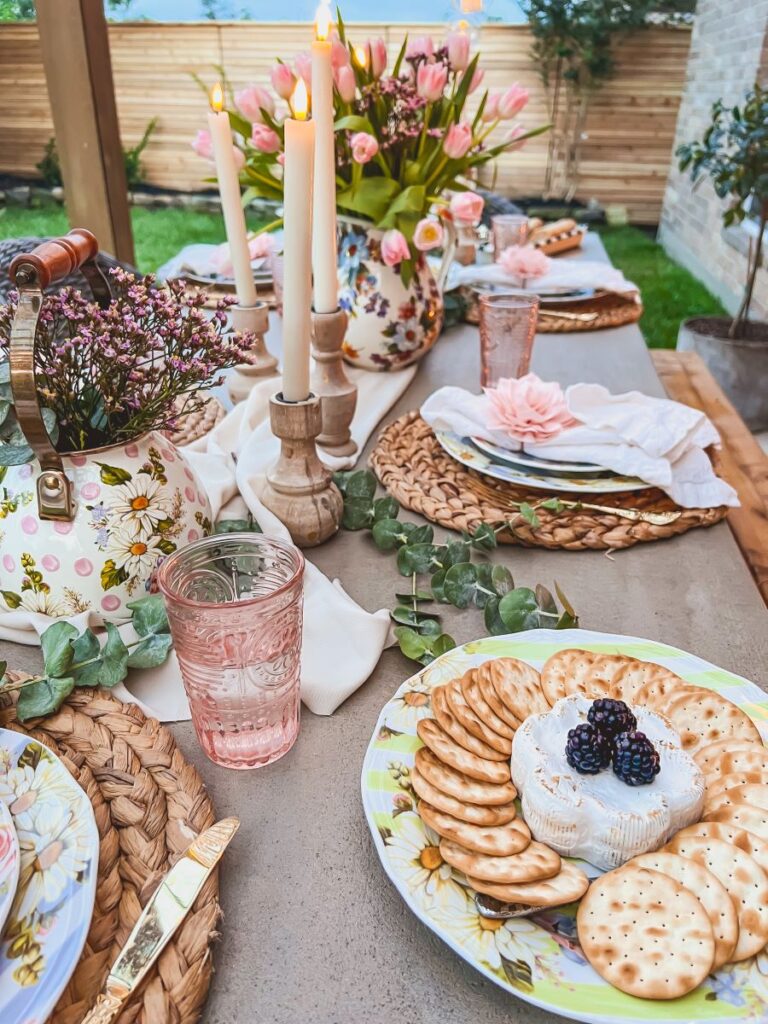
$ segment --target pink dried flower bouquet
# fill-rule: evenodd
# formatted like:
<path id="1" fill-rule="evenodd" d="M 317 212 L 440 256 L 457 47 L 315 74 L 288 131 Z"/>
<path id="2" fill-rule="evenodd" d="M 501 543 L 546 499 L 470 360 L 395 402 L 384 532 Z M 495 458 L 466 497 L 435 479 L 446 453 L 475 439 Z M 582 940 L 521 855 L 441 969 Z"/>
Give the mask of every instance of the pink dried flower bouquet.
<path id="1" fill-rule="evenodd" d="M 200 408 L 207 399 L 200 393 L 220 383 L 219 370 L 243 361 L 251 337 L 226 333 L 228 310 L 234 299 L 221 299 L 211 316 L 204 311 L 205 295 L 186 292 L 183 283 L 175 280 L 160 288 L 153 276 L 139 278 L 117 267 L 111 271 L 115 298 L 104 310 L 73 288 L 45 298 L 38 326 L 35 353 L 35 373 L 39 401 L 48 423 L 58 429 L 56 445 L 63 452 L 82 451 L 132 440 L 153 429 L 174 429 L 182 417 Z M 6 415 L 0 426 L 0 463 L 27 461 L 18 456 L 25 443 L 7 405 L 9 399 L 7 353 L 16 302 L 13 294 L 9 304 L 0 308 L 0 396 Z"/>

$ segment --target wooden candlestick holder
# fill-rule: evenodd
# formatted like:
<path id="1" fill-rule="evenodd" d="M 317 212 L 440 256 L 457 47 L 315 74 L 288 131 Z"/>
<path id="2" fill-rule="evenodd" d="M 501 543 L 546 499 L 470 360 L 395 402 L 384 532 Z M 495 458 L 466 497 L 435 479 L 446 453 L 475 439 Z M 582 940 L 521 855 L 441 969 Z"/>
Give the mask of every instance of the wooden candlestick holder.
<path id="1" fill-rule="evenodd" d="M 264 338 L 269 326 L 268 306 L 266 302 L 257 302 L 255 306 L 245 307 L 237 305 L 231 307 L 229 311 L 231 327 L 234 331 L 249 332 L 256 336 L 249 350 L 248 362 L 236 365 L 227 379 L 227 389 L 233 403 L 237 403 L 247 398 L 256 382 L 277 375 L 277 359 L 267 350 Z"/>
<path id="2" fill-rule="evenodd" d="M 295 544 L 301 547 L 312 547 L 320 544 L 339 530 L 343 512 L 343 500 L 340 492 L 333 482 L 331 472 L 318 458 L 315 441 L 322 428 L 321 400 L 313 395 L 301 402 L 286 402 L 280 393 L 270 398 L 270 420 L 272 433 L 281 440 L 281 452 L 277 461 L 266 474 L 267 484 L 261 499 L 264 505 L 278 517 L 288 529 Z"/>
<path id="3" fill-rule="evenodd" d="M 357 452 L 357 444 L 351 439 L 350 426 L 357 404 L 357 386 L 348 380 L 343 364 L 342 345 L 345 337 L 348 319 L 345 311 L 338 309 L 329 313 L 312 313 L 313 336 L 313 355 L 315 359 L 315 368 L 312 378 L 312 391 L 320 398 L 322 413 L 322 430 L 317 439 L 317 444 L 325 451 L 334 456 L 349 456 Z"/>

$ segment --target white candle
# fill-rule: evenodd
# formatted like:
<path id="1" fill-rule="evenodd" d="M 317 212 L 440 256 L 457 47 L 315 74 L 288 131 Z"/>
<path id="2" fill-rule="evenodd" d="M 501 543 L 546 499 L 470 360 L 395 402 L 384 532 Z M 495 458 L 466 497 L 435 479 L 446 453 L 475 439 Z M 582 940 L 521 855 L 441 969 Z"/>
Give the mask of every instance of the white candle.
<path id="1" fill-rule="evenodd" d="M 235 160 L 232 136 L 228 114 L 223 109 L 223 95 L 221 87 L 218 83 L 212 90 L 210 100 L 211 108 L 208 114 L 208 122 L 215 162 L 225 227 L 234 274 L 238 304 L 244 307 L 256 306 L 257 298 L 250 261 L 244 211 L 242 207 L 238 172 Z"/>
<path id="2" fill-rule="evenodd" d="M 284 210 L 283 358 L 283 398 L 287 401 L 304 401 L 309 397 L 311 314 L 311 252 L 313 172 L 315 127 L 314 120 L 307 120 L 308 104 L 307 90 L 303 80 L 299 79 L 292 100 L 293 116 L 285 119 Z"/>
<path id="3" fill-rule="evenodd" d="M 333 78 L 331 58 L 331 43 L 328 38 L 331 22 L 331 15 L 326 3 L 322 3 L 318 9 L 315 24 L 316 38 L 312 43 L 312 117 L 315 124 L 315 174 L 313 208 L 313 245 L 314 309 L 320 313 L 334 312 L 338 306 L 336 219 L 336 200 L 333 89 Z"/>

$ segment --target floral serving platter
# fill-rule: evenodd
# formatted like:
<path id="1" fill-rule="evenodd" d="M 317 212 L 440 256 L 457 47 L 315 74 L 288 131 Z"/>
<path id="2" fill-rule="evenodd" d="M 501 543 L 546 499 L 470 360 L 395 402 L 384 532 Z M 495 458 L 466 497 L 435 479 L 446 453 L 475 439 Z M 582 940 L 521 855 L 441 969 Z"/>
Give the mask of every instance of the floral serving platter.
<path id="1" fill-rule="evenodd" d="M 498 463 L 476 448 L 469 437 L 462 437 L 450 431 L 436 431 L 436 437 L 442 448 L 453 458 L 465 466 L 492 478 L 504 481 L 514 486 L 546 491 L 555 491 L 582 494 L 598 494 L 619 493 L 646 490 L 650 486 L 639 478 L 616 475 L 595 479 L 578 476 L 553 476 L 527 468 Z"/>
<path id="2" fill-rule="evenodd" d="M 589 463 L 555 461 L 541 458 L 523 451 L 516 452 L 505 449 L 484 438 L 473 436 L 470 439 L 474 446 L 487 455 L 494 461 L 524 469 L 530 469 L 538 474 L 586 478 L 613 477 L 617 475 L 614 471 Z"/>
<path id="3" fill-rule="evenodd" d="M 4 803 L 0 802 L 0 929 L 1 929 L 11 909 L 15 894 L 18 880 L 20 864 L 20 855 L 18 842 L 12 818 Z"/>
<path id="4" fill-rule="evenodd" d="M 381 712 L 364 759 L 361 784 L 364 809 L 383 868 L 411 910 L 455 952 L 498 986 L 538 1007 L 589 1024 L 703 1024 L 707 1022 L 765 1021 L 768 1002 L 768 952 L 719 970 L 693 992 L 675 1001 L 650 1001 L 628 996 L 603 981 L 582 955 L 576 935 L 576 904 L 502 922 L 483 920 L 475 910 L 472 890 L 464 876 L 441 860 L 438 838 L 415 813 L 416 798 L 409 780 L 417 749 L 422 745 L 415 731 L 419 719 L 430 715 L 430 690 L 495 657 L 516 657 L 540 669 L 546 659 L 559 650 L 575 646 L 602 653 L 619 653 L 663 664 L 694 684 L 720 691 L 754 719 L 764 739 L 768 739 L 768 697 L 756 685 L 684 651 L 646 639 L 582 630 L 534 630 L 523 633 L 482 639 L 451 650 L 402 684 Z"/>
<path id="5" fill-rule="evenodd" d="M 4 1024 L 34 1024 L 45 1021 L 72 975 L 83 948 L 92 917 L 97 877 L 99 839 L 91 802 L 63 764 L 47 747 L 24 734 L 0 729 L 0 803 L 10 812 L 18 838 L 20 851 L 20 873 L 14 901 L 0 937 L 0 1021 Z"/>

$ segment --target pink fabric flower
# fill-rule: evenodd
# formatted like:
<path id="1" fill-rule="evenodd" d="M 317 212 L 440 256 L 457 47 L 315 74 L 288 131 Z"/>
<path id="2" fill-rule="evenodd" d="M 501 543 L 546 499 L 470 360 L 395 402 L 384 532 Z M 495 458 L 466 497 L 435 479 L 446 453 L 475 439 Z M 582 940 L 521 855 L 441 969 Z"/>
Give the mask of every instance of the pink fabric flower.
<path id="1" fill-rule="evenodd" d="M 253 124 L 252 129 L 251 141 L 255 148 L 265 153 L 274 153 L 281 149 L 281 142 L 279 136 L 274 130 L 263 124 L 257 122 Z"/>
<path id="2" fill-rule="evenodd" d="M 387 48 L 383 39 L 380 37 L 372 41 L 368 40 L 369 61 L 371 72 L 375 78 L 381 77 L 385 70 L 387 65 Z"/>
<path id="3" fill-rule="evenodd" d="M 288 66 L 278 62 L 272 69 L 270 73 L 270 78 L 272 86 L 278 96 L 287 101 L 291 96 L 294 90 L 296 83 L 296 77 Z"/>
<path id="4" fill-rule="evenodd" d="M 408 43 L 406 53 L 407 58 L 414 58 L 423 57 L 428 59 L 434 56 L 434 43 L 431 36 L 426 35 L 412 38 Z"/>
<path id="5" fill-rule="evenodd" d="M 498 101 L 498 116 L 504 119 L 510 119 L 514 117 L 525 107 L 529 100 L 529 91 L 521 86 L 517 83 L 515 83 L 501 94 Z"/>
<path id="6" fill-rule="evenodd" d="M 482 120 L 487 123 L 499 119 L 499 94 L 488 92 L 482 115 Z"/>
<path id="7" fill-rule="evenodd" d="M 213 160 L 213 153 L 211 136 L 209 131 L 200 129 L 190 144 L 196 154 L 204 159 Z"/>
<path id="8" fill-rule="evenodd" d="M 513 245 L 504 250 L 499 258 L 498 262 L 507 274 L 518 279 L 523 283 L 527 280 L 539 278 L 545 275 L 550 270 L 551 260 L 544 253 L 530 245 Z"/>
<path id="9" fill-rule="evenodd" d="M 455 193 L 451 198 L 449 208 L 454 220 L 468 224 L 476 225 L 480 222 L 484 206 L 484 200 L 482 196 L 470 191 Z"/>
<path id="10" fill-rule="evenodd" d="M 396 229 L 390 229 L 384 233 L 380 244 L 381 256 L 385 265 L 393 267 L 410 258 L 410 252 L 407 241 L 402 233 Z"/>
<path id="11" fill-rule="evenodd" d="M 307 86 L 311 87 L 312 62 L 310 52 L 304 51 L 296 54 L 294 61 L 297 75 L 302 78 Z"/>
<path id="12" fill-rule="evenodd" d="M 434 102 L 442 97 L 448 78 L 448 69 L 442 63 L 422 63 L 419 67 L 417 73 L 417 91 L 420 96 L 430 102 Z"/>
<path id="13" fill-rule="evenodd" d="M 331 64 L 334 69 L 339 69 L 350 64 L 350 55 L 348 49 L 340 40 L 337 35 L 332 39 L 331 50 Z"/>
<path id="14" fill-rule="evenodd" d="M 354 72 L 351 66 L 347 65 L 334 70 L 334 77 L 336 88 L 343 102 L 348 103 L 354 101 L 356 90 L 356 84 Z"/>
<path id="15" fill-rule="evenodd" d="M 364 132 L 359 132 L 352 135 L 350 142 L 353 159 L 360 164 L 366 164 L 375 157 L 379 150 L 379 143 L 371 134 Z"/>
<path id="16" fill-rule="evenodd" d="M 568 427 L 577 423 L 567 406 L 561 386 L 555 382 L 543 382 L 536 374 L 530 373 L 518 379 L 500 378 L 496 387 L 483 389 L 488 400 L 488 427 L 503 431 L 512 438 L 522 443 L 533 443 L 545 441 L 555 437 Z"/>
<path id="17" fill-rule="evenodd" d="M 448 57 L 451 68 L 456 71 L 463 71 L 468 67 L 470 56 L 470 40 L 468 34 L 462 31 L 454 31 L 448 33 L 446 37 L 446 44 L 448 52 Z"/>
<path id="18" fill-rule="evenodd" d="M 476 67 L 473 73 L 471 81 L 468 90 L 468 95 L 474 93 L 483 81 L 485 73 L 484 69 Z"/>
<path id="19" fill-rule="evenodd" d="M 414 244 L 417 249 L 423 252 L 429 251 L 442 245 L 443 239 L 443 227 L 438 221 L 428 218 L 424 218 L 418 222 L 415 229 L 413 239 Z"/>
<path id="20" fill-rule="evenodd" d="M 254 260 L 270 256 L 274 249 L 275 243 L 273 236 L 267 233 L 261 233 L 250 239 L 248 245 L 250 259 Z"/>
<path id="21" fill-rule="evenodd" d="M 451 126 L 444 137 L 443 144 L 443 148 L 447 156 L 452 159 L 460 159 L 465 156 L 472 144 L 472 130 L 470 125 L 462 122 Z"/>
<path id="22" fill-rule="evenodd" d="M 263 123 L 264 119 L 261 110 L 265 109 L 270 115 L 274 115 L 275 109 L 275 103 L 272 94 L 265 88 L 253 85 L 238 92 L 235 97 L 235 103 L 239 111 L 250 121 Z"/>

